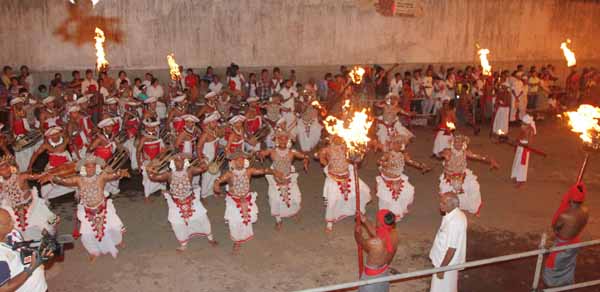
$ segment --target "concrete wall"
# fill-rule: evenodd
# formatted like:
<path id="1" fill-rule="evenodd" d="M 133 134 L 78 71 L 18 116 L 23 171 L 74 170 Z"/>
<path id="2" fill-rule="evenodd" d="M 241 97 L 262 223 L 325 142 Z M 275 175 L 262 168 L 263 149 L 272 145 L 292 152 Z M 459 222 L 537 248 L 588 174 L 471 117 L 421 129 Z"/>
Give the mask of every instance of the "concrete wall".
<path id="1" fill-rule="evenodd" d="M 112 28 L 103 27 L 109 38 L 121 30 L 123 39 L 119 44 L 108 40 L 106 46 L 107 56 L 112 68 L 147 69 L 162 69 L 167 67 L 165 55 L 174 51 L 178 63 L 188 67 L 227 66 L 232 60 L 244 67 L 284 65 L 301 67 L 359 63 L 402 64 L 435 63 L 468 63 L 477 61 L 474 45 L 476 41 L 491 51 L 490 58 L 493 66 L 497 64 L 561 61 L 563 57 L 559 47 L 561 41 L 568 37 L 573 40 L 573 48 L 580 62 L 600 59 L 599 33 L 600 23 L 600 5 L 598 1 L 580 0 L 417 0 L 424 12 L 418 17 L 383 17 L 376 12 L 369 0 L 101 0 L 94 9 L 84 0 L 76 6 L 70 6 L 67 0 L 1 0 L 0 5 L 0 64 L 20 65 L 27 64 L 35 71 L 51 71 L 90 68 L 96 63 L 92 32 L 81 46 L 61 40 L 54 31 L 70 16 L 84 27 L 93 27 L 95 22 L 107 21 L 102 17 L 115 17 L 118 22 Z M 77 32 L 77 25 L 70 25 L 68 31 Z M 77 7 L 79 13 L 73 17 L 73 7 Z"/>

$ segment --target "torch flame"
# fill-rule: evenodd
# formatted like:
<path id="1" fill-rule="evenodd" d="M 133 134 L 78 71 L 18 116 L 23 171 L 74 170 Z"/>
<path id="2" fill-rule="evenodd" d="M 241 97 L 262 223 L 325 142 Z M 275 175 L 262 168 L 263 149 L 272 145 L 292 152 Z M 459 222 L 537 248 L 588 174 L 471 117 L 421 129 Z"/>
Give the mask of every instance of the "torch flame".
<path id="1" fill-rule="evenodd" d="M 370 140 L 368 133 L 373 122 L 367 113 L 366 109 L 364 109 L 360 112 L 355 112 L 349 122 L 348 127 L 345 128 L 344 121 L 332 116 L 328 116 L 325 120 L 325 128 L 330 134 L 339 136 L 344 140 L 346 145 L 350 151 L 348 152 L 362 152 L 364 153 L 366 146 Z"/>
<path id="2" fill-rule="evenodd" d="M 312 101 L 311 105 L 317 107 L 318 109 L 322 109 L 322 107 L 320 103 L 316 100 L 315 100 L 313 101 Z"/>
<path id="3" fill-rule="evenodd" d="M 482 48 L 478 50 L 478 53 L 480 60 L 481 65 L 483 69 L 482 74 L 486 76 L 490 76 L 492 68 L 488 60 L 487 55 L 491 52 L 487 49 Z"/>
<path id="4" fill-rule="evenodd" d="M 574 52 L 569 49 L 567 45 L 571 43 L 571 40 L 567 38 L 566 42 L 562 42 L 560 47 L 562 50 L 565 57 L 567 61 L 567 66 L 570 67 L 575 66 L 576 64 L 576 58 Z"/>
<path id="5" fill-rule="evenodd" d="M 497 132 L 498 135 L 501 136 L 505 134 L 500 128 Z"/>
<path id="6" fill-rule="evenodd" d="M 359 66 L 354 66 L 352 70 L 350 71 L 349 76 L 354 84 L 360 84 L 362 81 L 363 76 L 365 72 L 365 69 Z"/>
<path id="7" fill-rule="evenodd" d="M 106 59 L 105 56 L 105 52 L 103 46 L 103 44 L 106 38 L 105 37 L 104 33 L 100 28 L 96 27 L 95 30 L 95 45 L 97 60 L 97 68 L 99 72 L 103 68 L 110 64 L 109 63 Z"/>
<path id="8" fill-rule="evenodd" d="M 569 119 L 569 124 L 571 127 L 571 131 L 577 133 L 582 134 L 579 136 L 584 142 L 588 143 L 592 143 L 592 131 L 600 132 L 600 125 L 598 124 L 598 120 L 600 117 L 600 108 L 591 106 L 591 105 L 584 104 L 580 105 L 577 111 L 567 112 L 565 114 Z"/>
<path id="9" fill-rule="evenodd" d="M 180 78 L 181 74 L 179 70 L 179 66 L 176 62 L 174 58 L 174 54 L 172 52 L 171 54 L 167 55 L 167 59 L 170 70 L 170 75 L 172 80 L 179 80 Z"/>
<path id="10" fill-rule="evenodd" d="M 450 130 L 455 130 L 456 128 L 454 123 L 452 122 L 446 122 L 446 127 Z"/>

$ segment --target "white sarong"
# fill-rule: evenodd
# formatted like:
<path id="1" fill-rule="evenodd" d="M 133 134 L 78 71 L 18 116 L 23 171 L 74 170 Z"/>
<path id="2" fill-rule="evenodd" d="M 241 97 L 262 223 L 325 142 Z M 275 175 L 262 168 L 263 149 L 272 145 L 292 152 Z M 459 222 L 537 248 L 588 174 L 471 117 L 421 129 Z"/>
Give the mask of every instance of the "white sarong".
<path id="1" fill-rule="evenodd" d="M 15 151 L 15 159 L 19 172 L 26 172 L 33 154 L 43 143 L 43 139 L 39 141 L 39 142 L 32 146 L 24 149 L 20 151 Z"/>
<path id="2" fill-rule="evenodd" d="M 138 168 L 137 161 L 136 156 L 137 158 L 137 150 L 135 144 L 135 139 L 134 138 L 130 139 L 129 139 L 123 143 L 123 146 L 127 151 L 129 155 L 130 163 L 132 171 L 133 170 L 137 170 Z"/>
<path id="3" fill-rule="evenodd" d="M 459 199 L 459 208 L 474 214 L 478 214 L 482 203 L 481 195 L 480 190 L 480 186 L 477 180 L 477 177 L 473 174 L 471 170 L 467 169 L 465 171 L 466 175 L 462 187 L 462 192 L 458 192 L 453 188 L 451 184 L 447 182 L 444 178 L 444 173 L 440 177 L 440 195 L 447 192 L 456 192 Z"/>
<path id="4" fill-rule="evenodd" d="M 328 173 L 328 167 L 324 168 L 326 178 L 323 191 L 323 195 L 327 203 L 325 218 L 327 222 L 335 223 L 349 216 L 354 216 L 356 212 L 356 193 L 355 178 L 353 172 L 353 165 L 349 165 L 348 168 L 349 179 L 347 181 L 349 185 L 348 187 L 350 190 L 346 198 L 341 191 L 337 181 L 330 177 Z M 360 203 L 360 212 L 365 214 L 365 206 L 371 200 L 370 189 L 359 177 Z"/>
<path id="5" fill-rule="evenodd" d="M 530 157 L 530 153 L 522 146 L 516 147 L 515 155 L 512 166 L 511 175 L 511 179 L 516 179 L 517 182 L 524 182 L 527 180 L 528 166 Z"/>
<path id="6" fill-rule="evenodd" d="M 163 193 L 168 205 L 168 220 L 171 224 L 173 230 L 177 239 L 181 244 L 185 244 L 190 240 L 195 237 L 207 236 L 211 235 L 211 225 L 207 215 L 207 211 L 198 198 L 199 197 L 194 197 L 191 207 L 193 211 L 193 213 L 187 220 L 182 217 L 181 210 L 167 191 Z"/>
<path id="7" fill-rule="evenodd" d="M 384 146 L 384 151 L 387 151 L 387 144 L 390 134 L 391 133 L 395 133 L 399 135 L 407 137 L 408 140 L 413 138 L 416 136 L 405 127 L 404 127 L 400 121 L 396 120 L 393 125 L 393 127 L 384 124 L 382 121 L 377 124 L 377 131 L 376 133 L 379 143 Z"/>
<path id="8" fill-rule="evenodd" d="M 106 199 L 106 217 L 104 227 L 104 233 L 101 239 L 96 238 L 97 234 L 89 221 L 86 217 L 85 207 L 81 204 L 78 204 L 77 217 L 80 222 L 81 241 L 88 253 L 94 256 L 98 256 L 111 253 L 109 254 L 116 258 L 118 253 L 116 246 L 122 242 L 122 235 L 125 229 L 120 219 L 117 214 L 111 199 Z"/>
<path id="9" fill-rule="evenodd" d="M 255 202 L 257 196 L 256 192 L 251 192 L 247 194 L 252 197 L 249 203 L 249 213 L 248 211 L 250 222 L 244 223 L 244 219 L 241 213 L 241 208 L 237 208 L 236 203 L 230 195 L 227 195 L 225 199 L 226 203 L 225 215 L 224 216 L 226 222 L 229 226 L 230 234 L 231 239 L 236 243 L 242 243 L 252 239 L 253 237 L 253 228 L 252 224 L 256 222 L 258 217 L 258 207 Z"/>
<path id="10" fill-rule="evenodd" d="M 6 201 L 2 203 L 2 208 L 6 209 L 10 214 L 14 223 L 14 227 L 22 233 L 24 240 L 40 240 L 42 237 L 42 232 L 45 228 L 50 234 L 55 234 L 55 225 L 57 222 L 57 216 L 49 210 L 46 204 L 39 198 L 37 189 L 33 188 L 30 193 L 32 197 L 25 218 L 25 222 L 21 222 L 19 217 L 15 213 L 13 209 Z"/>
<path id="11" fill-rule="evenodd" d="M 509 107 L 498 107 L 494 117 L 493 126 L 492 130 L 494 134 L 500 134 L 500 130 L 504 135 L 507 135 L 509 130 L 509 111 L 510 111 Z"/>
<path id="12" fill-rule="evenodd" d="M 143 162 L 143 173 L 142 171 L 143 178 L 142 183 L 144 187 L 144 194 L 146 198 L 147 198 L 152 194 L 157 191 L 162 190 L 162 191 L 166 190 L 166 184 L 161 182 L 155 182 L 151 180 L 150 179 L 146 170 L 146 165 L 150 162 L 147 160 Z"/>
<path id="13" fill-rule="evenodd" d="M 302 120 L 299 120 L 298 124 L 296 128 L 296 134 L 297 138 L 301 151 L 308 152 L 312 150 L 320 142 L 321 134 L 323 127 L 317 120 L 315 120 L 307 126 Z"/>
<path id="14" fill-rule="evenodd" d="M 298 173 L 291 173 L 289 177 L 290 183 L 286 186 L 278 186 L 272 174 L 265 176 L 268 182 L 269 187 L 268 188 L 269 203 L 271 211 L 271 215 L 277 218 L 285 218 L 292 217 L 298 213 L 301 207 L 301 193 L 299 189 L 297 181 L 298 177 Z M 281 194 L 282 188 L 287 188 L 288 196 L 288 201 L 286 202 Z"/>
<path id="15" fill-rule="evenodd" d="M 439 157 L 439 153 L 443 151 L 445 149 L 450 148 L 451 143 L 453 136 L 453 135 L 443 130 L 439 130 L 436 134 L 434 142 L 433 150 L 433 154 Z"/>
<path id="16" fill-rule="evenodd" d="M 376 176 L 377 190 L 377 197 L 379 198 L 378 205 L 379 209 L 389 209 L 396 217 L 396 222 L 402 219 L 404 215 L 408 213 L 408 209 L 414 200 L 414 194 L 415 190 L 413 185 L 408 182 L 408 177 L 403 174 L 399 177 L 403 181 L 401 190 L 396 199 L 391 190 L 387 186 L 382 175 Z"/>
<path id="17" fill-rule="evenodd" d="M 430 292 L 458 292 L 458 271 L 454 270 L 455 271 L 448 271 L 444 273 L 444 279 L 439 279 L 436 274 L 433 274 L 432 277 Z"/>

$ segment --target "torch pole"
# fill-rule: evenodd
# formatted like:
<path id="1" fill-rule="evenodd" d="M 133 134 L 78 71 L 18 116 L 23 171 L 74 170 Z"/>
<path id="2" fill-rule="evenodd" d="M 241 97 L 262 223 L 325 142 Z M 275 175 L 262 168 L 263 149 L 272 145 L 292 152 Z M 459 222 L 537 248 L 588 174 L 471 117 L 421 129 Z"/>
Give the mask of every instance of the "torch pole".
<path id="1" fill-rule="evenodd" d="M 583 162 L 581 167 L 579 173 L 577 180 L 577 185 L 578 185 L 582 182 L 583 176 L 587 167 L 587 165 L 589 157 L 589 153 L 586 153 L 586 155 Z"/>
<path id="2" fill-rule="evenodd" d="M 353 172 L 355 183 L 356 210 L 355 218 L 357 227 L 361 225 L 361 220 L 360 197 L 360 193 L 358 173 L 358 163 L 353 161 Z M 362 274 L 364 267 L 363 250 L 359 243 L 357 245 L 359 279 Z"/>

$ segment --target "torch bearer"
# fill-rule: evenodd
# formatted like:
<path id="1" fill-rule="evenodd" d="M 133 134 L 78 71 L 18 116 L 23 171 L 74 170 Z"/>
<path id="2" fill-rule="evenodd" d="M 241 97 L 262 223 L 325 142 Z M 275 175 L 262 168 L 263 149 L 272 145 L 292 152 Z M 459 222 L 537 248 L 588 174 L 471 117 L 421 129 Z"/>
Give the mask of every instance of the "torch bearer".
<path id="1" fill-rule="evenodd" d="M 328 116 L 325 120 L 325 128 L 330 134 L 340 136 L 344 141 L 347 148 L 346 156 L 353 166 L 353 173 L 355 184 L 356 224 L 361 224 L 360 195 L 360 185 L 358 175 L 358 167 L 360 163 L 365 156 L 369 140 L 368 133 L 373 122 L 367 113 L 367 108 L 360 111 L 356 111 L 352 114 L 348 113 L 343 115 L 347 120 L 341 120 L 333 116 Z M 356 66 L 354 72 L 361 72 L 357 75 L 349 74 L 353 83 L 358 84 L 362 81 L 362 76 L 364 69 Z M 363 253 L 362 248 L 358 246 L 358 255 L 359 277 L 362 273 L 364 265 L 363 260 Z M 345 110 L 349 108 L 349 101 L 345 101 Z"/>

